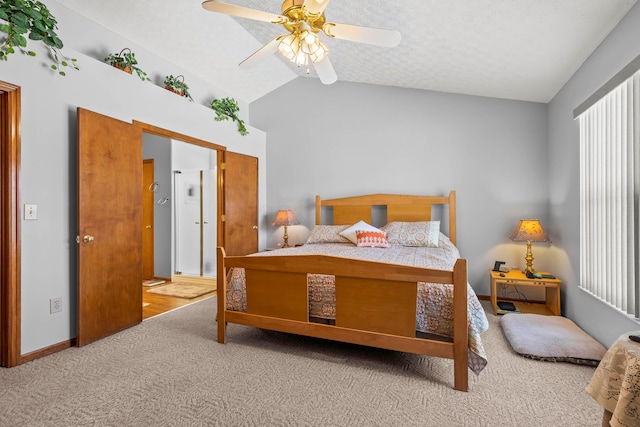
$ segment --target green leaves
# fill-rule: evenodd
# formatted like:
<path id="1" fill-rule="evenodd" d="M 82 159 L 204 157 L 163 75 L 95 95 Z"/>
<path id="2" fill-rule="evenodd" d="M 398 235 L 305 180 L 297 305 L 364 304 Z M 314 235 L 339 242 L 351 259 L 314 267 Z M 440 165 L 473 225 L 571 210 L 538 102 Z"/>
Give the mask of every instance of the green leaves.
<path id="1" fill-rule="evenodd" d="M 139 78 L 144 81 L 149 79 L 146 72 L 136 66 L 138 62 L 135 57 L 135 53 L 131 52 L 130 48 L 124 48 L 120 53 L 114 54 L 109 54 L 104 60 L 106 63 L 122 70 L 124 70 L 128 67 L 133 71 L 135 71 Z"/>
<path id="2" fill-rule="evenodd" d="M 211 101 L 211 107 L 216 113 L 215 121 L 225 121 L 231 118 L 232 120 L 237 122 L 238 131 L 242 136 L 246 136 L 249 133 L 246 128 L 244 121 L 240 119 L 237 115 L 239 108 L 235 99 L 228 97 L 220 99 L 215 99 Z"/>
<path id="3" fill-rule="evenodd" d="M 66 58 L 60 51 L 63 47 L 63 43 L 56 33 L 57 21 L 44 4 L 35 0 L 1 0 L 0 5 L 0 20 L 6 22 L 0 26 L 0 31 L 7 33 L 7 38 L 0 45 L 0 60 L 7 61 L 9 55 L 16 52 L 16 46 L 22 53 L 32 56 L 36 56 L 35 52 L 26 49 L 27 45 L 27 36 L 29 40 L 43 42 L 48 49 L 53 63 L 50 67 L 63 76 L 67 74 L 60 67 L 68 67 L 79 70 L 75 59 Z"/>
<path id="4" fill-rule="evenodd" d="M 181 75 L 174 77 L 173 74 L 165 77 L 163 83 L 167 89 L 176 93 L 193 101 L 193 99 L 188 91 L 189 89 L 188 85 L 184 81 L 184 77 Z M 179 79 L 182 78 L 182 80 Z"/>

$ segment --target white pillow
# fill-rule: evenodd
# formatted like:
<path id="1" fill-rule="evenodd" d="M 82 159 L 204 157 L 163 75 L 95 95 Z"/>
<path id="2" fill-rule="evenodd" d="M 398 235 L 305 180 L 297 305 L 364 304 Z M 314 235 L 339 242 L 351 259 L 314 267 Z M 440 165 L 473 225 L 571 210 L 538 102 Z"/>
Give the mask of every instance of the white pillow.
<path id="1" fill-rule="evenodd" d="M 350 226 L 348 225 L 316 225 L 312 230 L 307 240 L 306 244 L 327 243 L 349 243 L 348 239 L 338 234 L 343 231 Z"/>
<path id="2" fill-rule="evenodd" d="M 357 237 L 356 230 L 369 231 L 381 231 L 381 230 L 363 221 L 359 221 L 359 222 L 355 224 L 341 232 L 339 234 L 348 239 L 352 242 L 357 245 Z"/>
<path id="3" fill-rule="evenodd" d="M 438 248 L 440 232 L 439 233 L 440 221 L 420 221 L 418 222 L 390 222 L 381 228 L 387 233 L 387 241 L 391 244 L 399 244 L 405 246 L 418 246 Z"/>

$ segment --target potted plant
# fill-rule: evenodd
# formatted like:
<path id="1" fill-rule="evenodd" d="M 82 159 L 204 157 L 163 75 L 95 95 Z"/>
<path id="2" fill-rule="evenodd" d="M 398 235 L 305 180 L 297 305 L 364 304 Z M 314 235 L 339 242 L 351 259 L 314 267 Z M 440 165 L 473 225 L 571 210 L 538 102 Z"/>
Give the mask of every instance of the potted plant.
<path id="1" fill-rule="evenodd" d="M 212 100 L 210 106 L 216 113 L 215 121 L 224 121 L 230 118 L 237 123 L 238 131 L 243 137 L 249 133 L 246 128 L 244 121 L 237 116 L 239 109 L 238 105 L 234 98 L 227 97 L 225 98 Z"/>
<path id="2" fill-rule="evenodd" d="M 0 20 L 5 22 L 0 27 L 0 31 L 6 33 L 7 37 L 0 45 L 0 60 L 8 61 L 8 55 L 15 53 L 16 47 L 24 53 L 30 56 L 36 56 L 35 52 L 26 49 L 27 45 L 27 39 L 43 42 L 48 49 L 53 62 L 51 68 L 63 76 L 67 75 L 62 67 L 68 67 L 79 70 L 76 60 L 65 57 L 61 52 L 63 43 L 56 33 L 57 25 L 57 20 L 43 3 L 33 0 L 5 0 L 0 3 Z"/>
<path id="3" fill-rule="evenodd" d="M 126 72 L 130 74 L 135 71 L 140 79 L 144 81 L 147 80 L 151 80 L 147 77 L 147 73 L 138 67 L 137 66 L 138 62 L 135 57 L 135 53 L 133 53 L 129 48 L 125 48 L 119 53 L 115 54 L 113 53 L 108 55 L 104 60 L 107 64 Z"/>
<path id="4" fill-rule="evenodd" d="M 173 74 L 165 77 L 164 81 L 165 89 L 175 93 L 181 96 L 186 97 L 192 101 L 194 101 L 188 91 L 188 85 L 184 81 L 184 77 L 181 75 L 174 77 Z"/>

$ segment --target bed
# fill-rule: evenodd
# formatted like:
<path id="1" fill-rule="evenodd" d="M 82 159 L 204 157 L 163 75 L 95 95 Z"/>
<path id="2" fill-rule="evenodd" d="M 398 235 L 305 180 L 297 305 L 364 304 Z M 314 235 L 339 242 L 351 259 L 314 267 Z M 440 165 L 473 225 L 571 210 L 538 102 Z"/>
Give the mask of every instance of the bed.
<path id="1" fill-rule="evenodd" d="M 218 342 L 224 343 L 227 323 L 234 323 L 266 329 L 406 352 L 453 359 L 454 389 L 468 391 L 468 369 L 479 375 L 487 361 L 480 334 L 489 327 L 484 311 L 467 280 L 467 261 L 461 258 L 456 245 L 456 198 L 454 190 L 446 197 L 378 194 L 326 200 L 316 197 L 316 223 L 307 242 L 300 247 L 286 248 L 240 257 L 227 257 L 223 248 L 218 247 Z M 432 212 L 440 213 L 440 220 L 432 220 Z M 440 228 L 441 222 L 448 225 L 446 235 Z M 373 225 L 376 221 L 385 225 L 379 228 Z"/>

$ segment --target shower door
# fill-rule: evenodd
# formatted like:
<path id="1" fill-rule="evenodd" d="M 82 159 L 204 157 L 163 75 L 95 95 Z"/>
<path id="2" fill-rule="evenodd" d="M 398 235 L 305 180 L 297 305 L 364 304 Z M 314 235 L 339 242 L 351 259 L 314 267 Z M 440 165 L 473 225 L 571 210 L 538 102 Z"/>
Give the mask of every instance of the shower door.
<path id="1" fill-rule="evenodd" d="M 216 225 L 217 215 L 216 184 L 216 170 L 183 170 L 174 172 L 174 188 L 175 202 L 174 206 L 175 274 L 188 276 L 216 278 Z"/>

